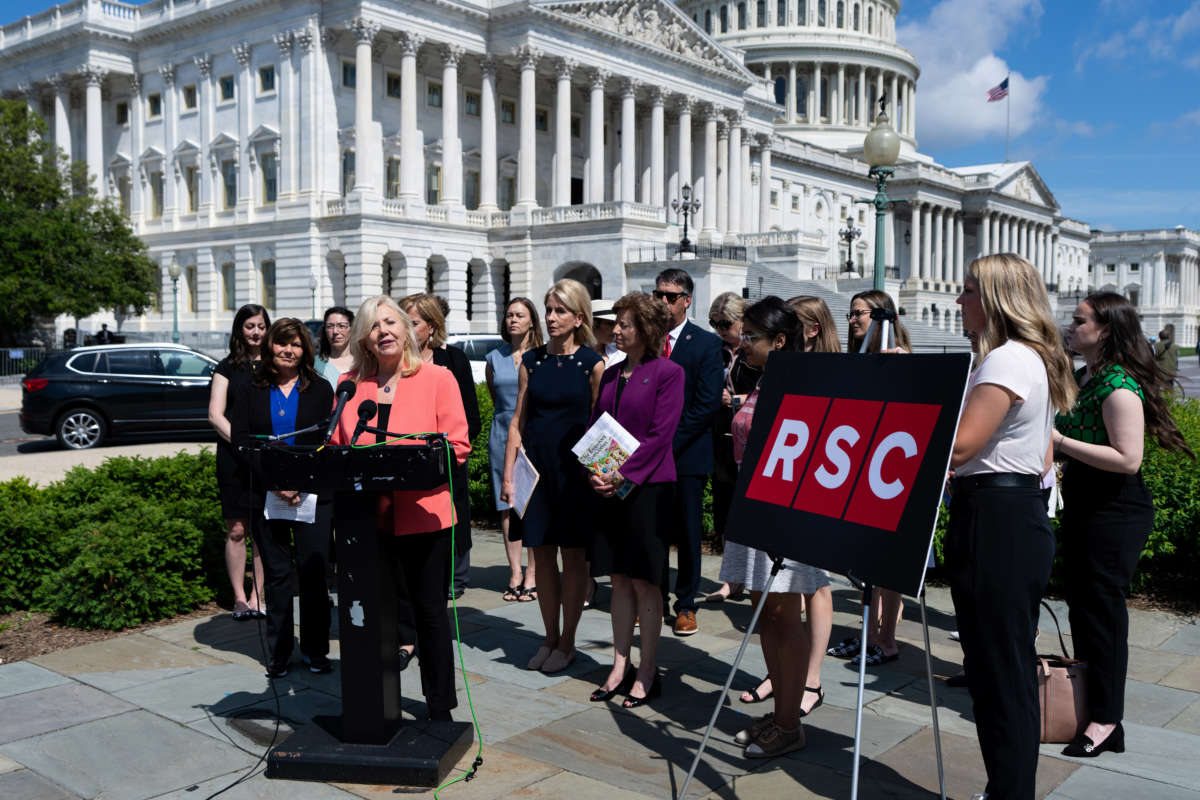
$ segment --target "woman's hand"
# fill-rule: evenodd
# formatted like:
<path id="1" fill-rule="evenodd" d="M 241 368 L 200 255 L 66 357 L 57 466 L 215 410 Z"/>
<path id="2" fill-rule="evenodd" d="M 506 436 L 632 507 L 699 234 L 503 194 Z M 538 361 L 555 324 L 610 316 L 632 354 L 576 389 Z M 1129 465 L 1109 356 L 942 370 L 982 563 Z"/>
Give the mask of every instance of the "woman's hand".
<path id="1" fill-rule="evenodd" d="M 500 498 L 502 502 L 511 505 L 515 492 L 514 482 L 510 479 L 502 479 Z"/>
<path id="2" fill-rule="evenodd" d="M 620 475 L 620 471 L 614 471 L 610 476 L 601 476 L 593 474 L 589 476 L 589 482 L 594 491 L 602 497 L 611 497 L 615 495 L 617 490 L 625 481 L 624 477 Z"/>
<path id="3" fill-rule="evenodd" d="M 273 493 L 280 499 L 288 503 L 289 506 L 296 506 L 300 504 L 302 500 L 300 492 L 293 490 L 278 490 Z"/>
<path id="4" fill-rule="evenodd" d="M 728 388 L 722 390 L 722 397 L 721 401 L 723 406 L 730 407 L 732 404 L 732 395 Z"/>

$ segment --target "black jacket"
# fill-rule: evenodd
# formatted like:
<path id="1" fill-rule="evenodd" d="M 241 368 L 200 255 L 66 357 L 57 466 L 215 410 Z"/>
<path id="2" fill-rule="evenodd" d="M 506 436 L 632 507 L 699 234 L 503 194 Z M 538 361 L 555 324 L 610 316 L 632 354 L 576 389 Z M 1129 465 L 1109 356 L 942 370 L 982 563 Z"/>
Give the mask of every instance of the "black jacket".
<path id="1" fill-rule="evenodd" d="M 269 385 L 261 386 L 251 379 L 237 384 L 236 390 L 239 394 L 230 414 L 231 441 L 235 449 L 242 445 L 251 443 L 255 435 L 273 435 Z M 299 396 L 295 429 L 301 429 L 320 422 L 331 414 L 334 402 L 333 389 L 327 381 L 318 375 Z M 295 437 L 297 445 L 321 444 L 323 432 L 318 430 Z M 258 500 L 265 497 L 264 475 L 255 475 L 253 493 Z"/>

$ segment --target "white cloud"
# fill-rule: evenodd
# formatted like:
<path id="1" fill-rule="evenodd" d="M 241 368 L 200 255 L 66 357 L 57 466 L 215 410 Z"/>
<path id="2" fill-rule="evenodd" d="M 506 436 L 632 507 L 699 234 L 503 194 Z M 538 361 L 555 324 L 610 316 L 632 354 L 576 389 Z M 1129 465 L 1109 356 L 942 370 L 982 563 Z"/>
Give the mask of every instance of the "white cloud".
<path id="1" fill-rule="evenodd" d="M 961 146 L 986 138 L 1004 135 L 1007 115 L 1011 114 L 1011 134 L 1014 138 L 1029 130 L 1045 116 L 1043 99 L 1050 79 L 1046 76 L 1028 76 L 1012 71 L 1006 61 L 996 54 L 1012 35 L 1027 33 L 1043 12 L 1039 0 L 941 0 L 925 19 L 908 22 L 897 29 L 898 43 L 914 52 L 922 71 L 918 84 L 917 135 L 923 151 L 943 146 Z M 988 104 L 985 93 L 1008 75 L 1011 96 L 1006 100 Z"/>
<path id="2" fill-rule="evenodd" d="M 1168 62 L 1177 61 L 1190 68 L 1200 68 L 1200 57 L 1194 53 L 1200 42 L 1194 34 L 1200 33 L 1200 0 L 1193 0 L 1190 6 L 1178 15 L 1145 16 L 1104 39 L 1095 42 L 1082 39 L 1076 43 L 1076 72 L 1082 73 L 1088 61 L 1096 59 L 1118 61 L 1128 58 L 1141 59 L 1148 57 L 1153 60 Z"/>
<path id="3" fill-rule="evenodd" d="M 1054 192 L 1065 216 L 1088 221 L 1092 227 L 1111 230 L 1172 227 L 1178 223 L 1194 229 L 1200 227 L 1200 200 L 1195 190 L 1185 189 L 1175 190 L 1167 189 L 1139 190 L 1121 186 L 1100 187 L 1090 186 L 1077 188 L 1059 188 Z"/>

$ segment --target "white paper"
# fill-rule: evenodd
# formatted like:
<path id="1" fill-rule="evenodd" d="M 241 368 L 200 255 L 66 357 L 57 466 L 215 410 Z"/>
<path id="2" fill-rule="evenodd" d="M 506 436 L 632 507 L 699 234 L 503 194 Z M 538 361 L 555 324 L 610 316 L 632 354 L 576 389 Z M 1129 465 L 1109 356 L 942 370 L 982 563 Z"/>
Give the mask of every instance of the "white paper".
<path id="1" fill-rule="evenodd" d="M 637 449 L 639 442 L 622 426 L 605 411 L 572 449 L 579 461 L 592 473 L 603 477 L 618 469 Z"/>
<path id="2" fill-rule="evenodd" d="M 269 519 L 294 521 L 312 524 L 315 518 L 318 495 L 314 493 L 300 493 L 301 502 L 294 506 L 281 499 L 273 492 L 268 492 L 264 508 L 264 518 Z"/>
<path id="3" fill-rule="evenodd" d="M 523 448 L 519 448 L 514 465 L 513 475 L 514 495 L 511 499 L 511 506 L 522 519 L 540 476 L 537 470 L 528 458 Z"/>

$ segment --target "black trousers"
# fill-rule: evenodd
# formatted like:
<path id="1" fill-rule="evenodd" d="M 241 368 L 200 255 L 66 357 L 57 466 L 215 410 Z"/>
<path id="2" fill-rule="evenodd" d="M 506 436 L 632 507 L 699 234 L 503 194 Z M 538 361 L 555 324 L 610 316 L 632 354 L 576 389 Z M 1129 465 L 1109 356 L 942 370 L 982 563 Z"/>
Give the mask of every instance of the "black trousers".
<path id="1" fill-rule="evenodd" d="M 1050 575 L 1055 547 L 1052 530 L 1040 489 L 1006 488 L 957 489 L 951 503 L 950 522 L 944 549 L 978 735 L 988 779 L 986 790 L 990 800 L 1033 800 L 1040 733 L 1040 712 L 1036 681 L 1034 640 L 1040 600 Z"/>
<path id="2" fill-rule="evenodd" d="M 697 607 L 695 598 L 699 588 L 701 572 L 702 500 L 707 475 L 678 475 L 674 499 L 675 533 L 673 538 L 678 550 L 674 610 L 676 614 L 684 610 L 695 611 Z M 662 580 L 661 584 L 665 609 L 670 608 L 669 557 L 664 563 Z"/>
<path id="3" fill-rule="evenodd" d="M 1065 470 L 1063 483 L 1064 507 L 1059 533 L 1062 546 L 1070 623 L 1076 658 L 1087 661 L 1087 695 L 1091 721 L 1110 724 L 1123 719 L 1125 683 L 1128 663 L 1128 618 L 1126 597 L 1143 548 L 1154 524 L 1153 501 L 1140 472 L 1131 476 L 1107 472 L 1072 461 Z"/>
<path id="4" fill-rule="evenodd" d="M 300 610 L 300 640 L 302 653 L 312 659 L 328 655 L 331 611 L 326 582 L 326 575 L 332 515 L 332 503 L 318 503 L 314 523 L 304 523 L 263 519 L 261 504 L 250 514 L 252 538 L 262 557 L 267 611 L 267 658 L 269 667 L 284 667 L 293 653 L 294 637 L 293 596 L 291 578 L 293 556 L 299 580 Z"/>
<path id="5" fill-rule="evenodd" d="M 455 689 L 451 631 L 447 609 L 447 590 L 450 578 L 450 534 L 448 529 L 441 531 L 393 536 L 385 540 L 385 552 L 392 561 L 394 572 L 398 577 L 397 598 L 400 605 L 401 641 L 406 624 L 412 626 L 418 651 L 423 692 L 431 718 L 449 719 L 449 711 L 457 705 Z"/>

